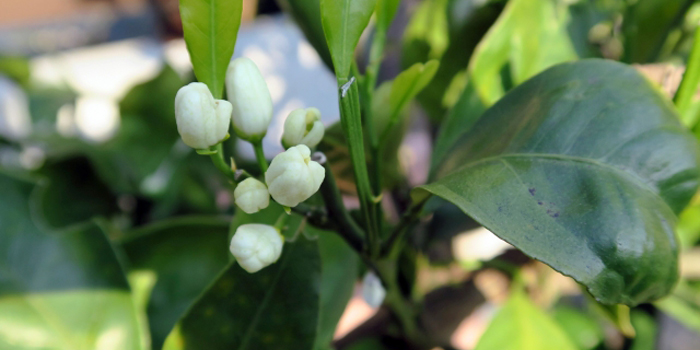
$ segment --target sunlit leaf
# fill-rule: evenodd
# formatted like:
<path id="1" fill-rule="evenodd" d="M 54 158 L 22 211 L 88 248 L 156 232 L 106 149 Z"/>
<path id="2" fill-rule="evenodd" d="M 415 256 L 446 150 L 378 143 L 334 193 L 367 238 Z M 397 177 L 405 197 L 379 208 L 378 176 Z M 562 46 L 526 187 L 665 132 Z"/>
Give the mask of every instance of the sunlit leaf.
<path id="1" fill-rule="evenodd" d="M 549 316 L 532 304 L 525 293 L 517 287 L 511 295 L 508 301 L 493 319 L 476 346 L 475 350 L 577 350 L 575 346 L 565 333 Z"/>
<path id="2" fill-rule="evenodd" d="M 376 0 L 321 0 L 321 14 L 324 32 L 328 45 L 337 77 L 342 78 L 347 78 L 350 72 L 351 66 L 354 59 L 354 50 L 358 43 L 362 33 L 368 24 L 371 17 L 374 12 Z"/>
<path id="3" fill-rule="evenodd" d="M 232 57 L 241 20 L 243 0 L 180 0 L 180 12 L 185 39 L 197 79 L 208 86 L 215 98 L 222 98 L 226 70 Z"/>
<path id="4" fill-rule="evenodd" d="M 115 254 L 103 231 L 94 222 L 72 227 L 59 232 L 48 231 L 37 215 L 39 210 L 32 203 L 34 185 L 0 173 L 0 346 L 4 349 L 118 350 L 123 349 L 145 349 L 147 338 L 143 335 L 140 323 L 127 281 Z"/>
<path id="5" fill-rule="evenodd" d="M 547 0 L 510 0 L 501 15 L 476 48 L 469 66 L 469 74 L 479 95 L 488 106 L 494 103 L 511 87 L 515 86 L 554 64 L 576 59 L 577 55 L 566 30 L 569 17 L 568 9 L 566 3 Z"/>

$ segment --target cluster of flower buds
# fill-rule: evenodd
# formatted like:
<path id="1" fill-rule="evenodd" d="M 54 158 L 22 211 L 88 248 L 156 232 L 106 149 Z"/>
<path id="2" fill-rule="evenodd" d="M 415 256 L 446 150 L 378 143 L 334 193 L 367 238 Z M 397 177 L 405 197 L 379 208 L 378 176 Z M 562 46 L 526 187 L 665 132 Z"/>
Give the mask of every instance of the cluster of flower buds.
<path id="1" fill-rule="evenodd" d="M 213 147 L 228 138 L 230 125 L 239 138 L 258 145 L 266 135 L 273 113 L 273 105 L 270 93 L 261 73 L 255 63 L 246 58 L 239 58 L 232 61 L 227 70 L 225 82 L 228 100 L 216 100 L 206 85 L 201 83 L 192 83 L 179 90 L 175 102 L 177 128 L 184 143 L 193 148 L 202 151 L 211 151 Z M 282 143 L 286 151 L 276 156 L 272 161 L 264 175 L 264 182 L 254 178 L 248 178 L 238 184 L 234 191 L 234 203 L 244 212 L 252 214 L 268 207 L 271 197 L 279 204 L 291 208 L 308 199 L 318 191 L 325 177 L 325 168 L 311 159 L 311 149 L 317 146 L 323 137 L 325 130 L 319 110 L 315 108 L 293 110 L 285 121 Z M 284 239 L 277 228 L 259 223 L 239 226 L 233 237 L 230 249 L 242 268 L 251 273 L 255 272 L 277 261 L 281 254 Z"/>

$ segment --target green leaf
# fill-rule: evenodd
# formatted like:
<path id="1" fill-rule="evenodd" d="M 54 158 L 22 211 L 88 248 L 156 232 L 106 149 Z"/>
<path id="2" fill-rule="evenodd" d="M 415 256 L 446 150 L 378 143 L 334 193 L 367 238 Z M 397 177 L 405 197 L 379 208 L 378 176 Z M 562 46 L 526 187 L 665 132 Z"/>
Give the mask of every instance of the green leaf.
<path id="1" fill-rule="evenodd" d="M 355 282 L 359 273 L 359 256 L 334 232 L 322 231 L 310 227 L 306 229 L 319 236 L 318 241 L 322 264 L 320 295 L 320 306 L 317 336 L 315 342 L 314 349 L 319 350 L 330 348 L 337 325 L 353 293 Z"/>
<path id="2" fill-rule="evenodd" d="M 526 253 L 584 284 L 599 301 L 608 304 L 621 303 L 633 305 L 667 295 L 678 278 L 678 248 L 674 229 L 677 214 L 685 207 L 698 187 L 700 155 L 696 140 L 680 124 L 672 105 L 633 68 L 615 62 L 593 59 L 555 66 L 521 85 L 484 113 L 472 130 L 463 136 L 434 174 L 440 181 L 421 187 L 426 191 L 448 200 L 500 237 Z M 419 190 L 414 196 L 426 195 Z"/>
<path id="3" fill-rule="evenodd" d="M 130 271 L 149 271 L 155 274 L 156 283 L 153 287 L 147 307 L 147 312 L 152 339 L 153 349 L 161 349 L 166 338 L 181 316 L 227 265 L 229 261 L 228 219 L 220 217 L 183 217 L 160 222 L 126 233 L 126 238 L 119 243 L 128 258 Z"/>
<path id="4" fill-rule="evenodd" d="M 440 66 L 434 78 L 418 96 L 418 101 L 434 121 L 443 119 L 448 108 L 454 106 L 460 90 L 453 87 L 463 88 L 466 77 L 466 69 L 473 51 L 484 35 L 498 17 L 504 5 L 498 2 L 477 3 L 471 0 L 446 1 L 442 0 L 427 0 L 421 2 L 408 25 L 402 42 L 402 66 L 408 67 L 418 62 L 424 62 L 431 58 L 440 60 Z"/>
<path id="5" fill-rule="evenodd" d="M 0 277 L 0 348 L 11 349 L 54 349 L 77 350 L 108 349 L 144 349 L 147 338 L 143 334 L 127 281 L 109 242 L 100 228 L 93 223 L 77 226 L 58 232 L 49 231 L 33 215 L 38 211 L 30 199 L 34 197 L 33 184 L 0 174 Z"/>
<path id="6" fill-rule="evenodd" d="M 164 349 L 204 349 L 213 350 L 222 349 L 231 350 L 264 349 L 307 350 L 312 348 L 316 335 L 319 306 L 319 283 L 321 265 L 316 242 L 300 239 L 293 243 L 286 243 L 279 261 L 254 274 L 249 274 L 233 262 L 200 297 L 180 321 L 175 329 L 167 338 Z"/>
<path id="7" fill-rule="evenodd" d="M 496 315 L 477 344 L 475 350 L 573 350 L 577 349 L 561 328 L 546 314 L 533 305 L 523 291 L 519 288 L 515 288 L 508 301 Z"/>
<path id="8" fill-rule="evenodd" d="M 29 61 L 27 58 L 16 56 L 0 56 L 0 74 L 8 76 L 19 84 L 26 88 L 29 84 L 30 80 L 30 74 L 31 74 Z"/>
<path id="9" fill-rule="evenodd" d="M 635 2 L 628 6 L 625 12 L 621 30 L 624 37 L 624 48 L 623 61 L 630 63 L 644 63 L 655 62 L 669 34 L 682 20 L 686 11 L 695 2 L 691 0 L 646 0 Z"/>
<path id="10" fill-rule="evenodd" d="M 436 138 L 431 159 L 431 172 L 435 170 L 436 166 L 442 163 L 449 152 L 458 141 L 462 135 L 471 130 L 482 115 L 486 109 L 486 107 L 479 97 L 474 87 L 473 83 L 469 82 L 462 93 L 458 101 L 448 113 L 440 127 L 440 132 Z"/>
<path id="11" fill-rule="evenodd" d="M 320 0 L 277 0 L 277 2 L 282 9 L 293 17 L 296 23 L 303 33 L 309 42 L 316 50 L 328 68 L 332 70 L 333 66 L 329 49 L 324 35 L 320 9 Z"/>
<path id="12" fill-rule="evenodd" d="M 634 325 L 636 335 L 629 350 L 654 350 L 658 348 L 656 346 L 657 342 L 657 326 L 654 318 L 645 312 L 640 310 L 633 310 L 631 314 L 631 320 L 633 327 Z"/>
<path id="13" fill-rule="evenodd" d="M 679 216 L 677 228 L 676 228 L 679 236 L 682 248 L 691 248 L 700 238 L 700 203 L 694 203 L 686 208 Z"/>
<path id="14" fill-rule="evenodd" d="M 354 51 L 358 43 L 362 33 L 367 26 L 375 8 L 376 0 L 321 0 L 320 5 L 323 28 L 326 39 L 331 55 L 337 78 L 348 78 L 352 63 L 354 60 Z"/>
<path id="15" fill-rule="evenodd" d="M 654 303 L 655 306 L 687 327 L 697 332 L 700 332 L 700 305 L 689 302 L 676 295 L 672 295 Z"/>
<path id="16" fill-rule="evenodd" d="M 242 0 L 180 0 L 180 12 L 185 39 L 197 79 L 207 85 L 215 98 L 221 99 L 223 95 L 224 82 L 227 68 L 232 57 L 241 20 L 242 8 Z"/>
<path id="17" fill-rule="evenodd" d="M 398 9 L 399 3 L 400 5 L 400 0 L 376 0 L 376 19 L 378 28 L 384 28 L 384 30 L 388 29 Z"/>
<path id="18" fill-rule="evenodd" d="M 51 227 L 60 228 L 85 221 L 97 216 L 107 217 L 118 212 L 117 199 L 108 187 L 100 180 L 89 162 L 86 158 L 73 158 L 64 161 L 56 162 L 50 162 L 42 167 L 40 174 L 47 178 L 47 185 L 42 186 L 38 201 L 45 220 Z"/>
<path id="19" fill-rule="evenodd" d="M 566 30 L 569 19 L 569 13 L 566 3 L 547 0 L 510 0 L 499 18 L 478 45 L 469 64 L 469 74 L 479 95 L 487 106 L 495 103 L 511 86 L 515 86 L 554 64 L 576 59 L 577 55 Z"/>
<path id="20" fill-rule="evenodd" d="M 374 99 L 372 108 L 376 121 L 376 127 L 379 135 L 385 135 L 387 126 L 390 127 L 398 121 L 399 115 L 414 98 L 420 92 L 427 86 L 434 76 L 439 66 L 438 60 L 432 60 L 424 64 L 422 63 L 416 63 L 408 69 L 400 73 L 394 80 L 383 83 L 378 90 L 389 89 L 388 102 L 381 98 Z M 380 95 L 381 91 L 376 93 Z"/>
<path id="21" fill-rule="evenodd" d="M 553 316 L 556 321 L 562 328 L 569 337 L 576 345 L 577 349 L 587 350 L 596 348 L 606 338 L 603 330 L 599 323 L 591 316 L 574 308 L 562 306 L 557 308 L 554 312 Z"/>

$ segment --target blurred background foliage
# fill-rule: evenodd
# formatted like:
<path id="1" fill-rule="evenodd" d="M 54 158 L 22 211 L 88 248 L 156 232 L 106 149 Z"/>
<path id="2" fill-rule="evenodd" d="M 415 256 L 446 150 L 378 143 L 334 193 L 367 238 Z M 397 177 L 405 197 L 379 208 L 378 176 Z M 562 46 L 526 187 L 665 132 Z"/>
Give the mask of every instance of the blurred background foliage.
<path id="1" fill-rule="evenodd" d="M 241 280 L 240 270 L 230 269 L 228 251 L 229 223 L 273 222 L 282 208 L 272 207 L 254 219 L 233 210 L 227 185 L 210 162 L 179 142 L 172 105 L 177 89 L 195 78 L 175 60 L 161 58 L 146 80 L 125 84 L 125 91 L 111 96 L 91 95 L 68 79 L 46 84 L 46 57 L 60 57 L 66 50 L 144 36 L 162 46 L 175 47 L 181 34 L 176 0 L 143 1 L 87 1 L 64 18 L 39 10 L 36 18 L 21 13 L 20 4 L 0 4 L 0 248 L 0 348 L 121 349 L 177 348 L 179 338 L 201 339 L 204 322 L 197 315 L 213 295 L 205 290 L 220 273 Z M 595 56 L 635 65 L 670 98 L 675 94 L 700 21 L 700 4 L 690 0 L 404 0 L 388 33 L 388 52 L 378 77 L 387 95 L 397 74 L 417 63 L 440 62 L 434 77 L 410 105 L 400 107 L 403 126 L 393 135 L 386 154 L 387 190 L 396 200 L 390 216 L 405 209 L 409 199 L 402 186 L 423 183 L 461 132 L 475 124 L 482 112 L 515 86 L 556 63 Z M 422 224 L 410 240 L 412 249 L 405 254 L 404 281 L 410 293 L 426 297 L 423 323 L 447 344 L 460 349 L 698 349 L 700 339 L 700 195 L 679 217 L 682 280 L 670 297 L 635 308 L 599 306 L 571 280 L 511 250 L 452 205 L 434 201 L 430 224 Z M 297 216 L 285 234 L 290 238 L 317 237 L 307 250 L 320 248 L 316 263 L 308 265 L 310 285 L 319 284 L 320 321 L 312 321 L 317 337 L 297 340 L 325 350 L 336 334 L 336 349 L 386 349 L 403 348 L 385 311 L 370 312 L 356 331 L 334 331 L 353 290 L 362 269 L 358 259 L 336 236 L 309 227 Z M 321 27 L 317 0 L 246 1 L 243 30 L 283 11 L 296 22 L 325 65 L 331 65 Z M 354 190 L 347 147 L 337 124 L 330 127 L 320 148 L 327 153 L 350 204 Z M 680 118 L 700 138 L 700 100 L 695 95 Z M 371 25 L 357 52 L 361 71 L 368 60 Z M 231 154 L 245 153 L 233 137 L 224 145 Z M 302 289 L 289 280 L 278 288 Z M 281 313 L 285 306 L 274 302 L 269 308 Z M 431 140 L 436 140 L 433 159 L 429 159 Z M 250 162 L 237 164 L 255 173 Z M 18 277 L 1 271 L 23 271 Z M 285 22 L 275 30 L 284 30 L 292 24 Z M 259 312 L 251 306 L 245 316 Z"/>

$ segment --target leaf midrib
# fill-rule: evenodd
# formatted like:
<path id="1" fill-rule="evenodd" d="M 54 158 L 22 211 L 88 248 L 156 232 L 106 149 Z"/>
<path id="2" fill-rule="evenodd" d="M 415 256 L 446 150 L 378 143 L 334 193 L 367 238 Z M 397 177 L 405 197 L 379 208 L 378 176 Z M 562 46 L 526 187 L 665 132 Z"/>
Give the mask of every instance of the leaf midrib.
<path id="1" fill-rule="evenodd" d="M 242 350 L 246 349 L 251 338 L 254 330 L 257 326 L 263 311 L 267 306 L 273 294 L 281 276 L 284 271 L 289 260 L 291 260 L 289 257 L 291 253 L 289 250 L 296 248 L 295 244 L 288 248 L 287 257 L 282 261 L 278 269 L 270 286 L 268 286 L 264 297 L 253 317 L 248 328 L 247 328 L 241 343 L 237 349 Z"/>
<path id="2" fill-rule="evenodd" d="M 210 78 L 214 86 L 212 86 L 213 90 L 212 93 L 219 95 L 218 94 L 216 89 L 218 86 L 217 72 L 216 55 L 216 29 L 215 18 L 216 20 L 215 11 L 215 2 L 218 0 L 209 0 L 210 23 L 209 27 L 210 35 L 210 43 L 211 65 L 211 69 L 212 75 Z M 221 98 L 221 96 L 213 96 L 217 99 Z"/>
<path id="3" fill-rule="evenodd" d="M 543 153 L 507 153 L 479 159 L 454 170 L 449 175 L 442 177 L 445 178 L 457 173 L 486 162 L 503 160 L 508 158 L 523 159 L 531 158 L 542 159 L 547 159 L 563 161 L 567 161 L 587 164 L 605 168 L 620 175 L 655 195 L 664 203 L 668 205 L 664 199 L 660 196 L 659 192 L 640 176 L 634 173 L 627 171 L 606 163 L 593 159 L 561 154 Z M 439 182 L 440 180 L 435 181 Z"/>

